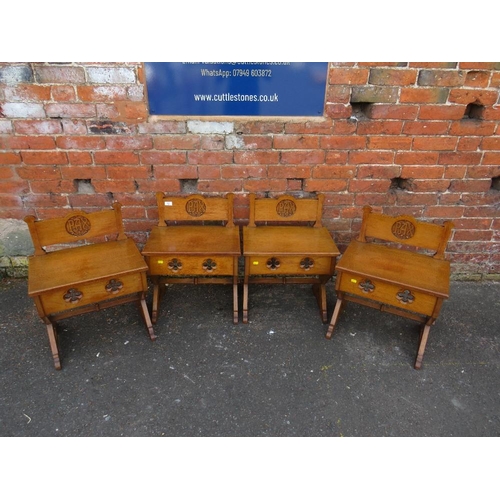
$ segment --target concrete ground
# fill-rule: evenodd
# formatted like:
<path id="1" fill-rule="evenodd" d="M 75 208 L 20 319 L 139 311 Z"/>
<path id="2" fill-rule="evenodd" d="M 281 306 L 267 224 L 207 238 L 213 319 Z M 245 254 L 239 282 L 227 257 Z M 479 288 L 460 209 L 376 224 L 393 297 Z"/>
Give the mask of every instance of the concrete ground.
<path id="1" fill-rule="evenodd" d="M 231 287 L 219 285 L 171 285 L 166 290 L 155 331 L 159 339 L 151 343 L 136 305 L 130 304 L 63 320 L 59 326 L 63 370 L 54 370 L 45 328 L 27 294 L 27 282 L 23 278 L 0 281 L 0 435 L 5 437 L 54 436 L 171 436 L 318 437 L 417 436 L 498 437 L 500 433 L 500 282 L 452 282 L 451 295 L 431 331 L 421 371 L 413 368 L 419 333 L 418 323 L 350 303 L 343 312 L 332 340 L 324 339 L 327 328 L 320 320 L 317 304 L 309 286 L 279 285 L 254 285 L 250 287 L 249 324 L 232 324 Z M 330 315 L 335 301 L 334 282 L 328 283 L 328 302 Z"/>

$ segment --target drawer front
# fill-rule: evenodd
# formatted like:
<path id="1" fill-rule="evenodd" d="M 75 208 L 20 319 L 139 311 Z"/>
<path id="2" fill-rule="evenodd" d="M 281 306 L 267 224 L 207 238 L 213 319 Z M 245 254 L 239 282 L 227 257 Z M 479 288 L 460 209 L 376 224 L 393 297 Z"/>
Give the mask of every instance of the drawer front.
<path id="1" fill-rule="evenodd" d="M 248 274 L 253 275 L 285 274 L 294 275 L 330 275 L 333 273 L 332 268 L 332 259 L 328 257 L 289 256 L 277 256 L 272 257 L 266 256 L 251 256 L 249 259 L 249 267 Z"/>
<path id="2" fill-rule="evenodd" d="M 48 292 L 43 293 L 41 297 L 41 301 L 46 314 L 50 314 L 67 310 L 126 295 L 144 291 L 142 278 L 140 273 L 135 274 L 115 277 L 77 285 L 73 287 L 62 288 Z"/>
<path id="3" fill-rule="evenodd" d="M 233 275 L 235 269 L 233 256 L 208 255 L 204 256 L 186 256 L 180 255 L 178 256 L 167 255 L 163 256 L 151 256 L 147 257 L 150 275 L 177 276 L 195 275 L 202 276 Z"/>
<path id="4" fill-rule="evenodd" d="M 377 280 L 350 273 L 342 272 L 340 283 L 340 290 L 355 295 L 425 315 L 431 316 L 435 306 L 437 298 L 431 295 L 405 287 L 389 283 L 381 282 Z"/>

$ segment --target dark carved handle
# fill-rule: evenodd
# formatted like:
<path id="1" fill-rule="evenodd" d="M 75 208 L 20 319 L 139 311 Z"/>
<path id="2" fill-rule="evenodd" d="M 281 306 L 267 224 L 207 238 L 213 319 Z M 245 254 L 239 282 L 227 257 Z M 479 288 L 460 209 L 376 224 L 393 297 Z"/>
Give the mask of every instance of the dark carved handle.
<path id="1" fill-rule="evenodd" d="M 117 293 L 123 288 L 123 284 L 120 280 L 112 279 L 106 284 L 105 288 L 108 293 L 116 294 Z"/>
<path id="2" fill-rule="evenodd" d="M 277 258 L 273 257 L 267 261 L 266 265 L 269 269 L 274 270 L 280 267 L 280 262 Z"/>
<path id="3" fill-rule="evenodd" d="M 64 301 L 73 304 L 78 302 L 82 299 L 83 295 L 83 293 L 77 289 L 75 288 L 70 288 L 63 296 Z"/>
<path id="4" fill-rule="evenodd" d="M 396 296 L 399 301 L 405 304 L 410 304 L 415 300 L 415 296 L 412 294 L 410 290 L 404 290 L 397 293 Z"/>
<path id="5" fill-rule="evenodd" d="M 206 259 L 203 263 L 202 266 L 205 271 L 210 272 L 214 271 L 216 269 L 217 265 L 215 261 L 209 258 L 210 259 Z"/>
<path id="6" fill-rule="evenodd" d="M 308 257 L 305 257 L 300 263 L 300 268 L 305 269 L 303 270 L 308 270 L 314 267 L 314 260 Z"/>
<path id="7" fill-rule="evenodd" d="M 375 289 L 375 285 L 369 280 L 367 279 L 359 283 L 359 288 L 365 293 L 372 293 Z"/>
<path id="8" fill-rule="evenodd" d="M 168 262 L 168 268 L 174 272 L 180 271 L 178 270 L 182 269 L 182 263 L 179 259 L 175 258 Z"/>

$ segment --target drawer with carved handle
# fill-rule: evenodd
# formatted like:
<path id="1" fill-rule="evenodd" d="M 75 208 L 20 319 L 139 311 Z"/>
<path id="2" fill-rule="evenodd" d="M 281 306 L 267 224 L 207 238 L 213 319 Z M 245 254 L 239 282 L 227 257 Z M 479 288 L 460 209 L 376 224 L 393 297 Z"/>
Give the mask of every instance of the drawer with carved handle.
<path id="1" fill-rule="evenodd" d="M 266 274 L 313 275 L 328 275 L 332 274 L 332 270 L 333 262 L 331 257 L 291 256 L 277 256 L 250 256 L 249 261 L 249 274 L 255 274 L 262 275 Z"/>
<path id="2" fill-rule="evenodd" d="M 209 255 L 204 256 L 178 255 L 165 255 L 163 256 L 149 256 L 145 259 L 148 261 L 150 275 L 155 275 L 182 276 L 189 275 L 233 275 L 234 271 L 234 258 L 231 256 Z"/>
<path id="3" fill-rule="evenodd" d="M 340 289 L 345 292 L 365 298 L 380 302 L 425 315 L 432 315 L 437 300 L 436 296 L 413 289 L 407 286 L 400 286 L 396 284 L 383 282 L 376 279 L 364 277 L 347 272 L 342 272 L 340 278 Z"/>
<path id="4" fill-rule="evenodd" d="M 69 286 L 45 292 L 41 294 L 40 299 L 46 314 L 51 314 L 91 304 L 124 295 L 132 294 L 143 291 L 143 281 L 140 273 L 132 274 L 102 279 L 86 283 L 81 283 L 74 286 Z"/>

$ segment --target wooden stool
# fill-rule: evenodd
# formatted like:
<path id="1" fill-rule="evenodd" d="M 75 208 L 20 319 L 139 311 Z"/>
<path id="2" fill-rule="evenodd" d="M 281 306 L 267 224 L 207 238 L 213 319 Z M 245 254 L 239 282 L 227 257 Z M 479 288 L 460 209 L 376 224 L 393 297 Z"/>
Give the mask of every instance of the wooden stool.
<path id="1" fill-rule="evenodd" d="M 443 226 L 419 221 L 408 215 L 395 217 L 374 213 L 370 207 L 364 207 L 362 225 L 359 237 L 349 244 L 337 266 L 336 291 L 338 297 L 326 337 L 330 339 L 345 301 L 352 301 L 387 312 L 422 322 L 423 324 L 415 365 L 416 370 L 421 367 L 430 327 L 438 317 L 443 302 L 449 295 L 450 263 L 444 259 L 444 253 L 454 224 L 446 221 Z M 417 252 L 417 248 L 433 252 L 433 255 Z M 385 244 L 383 242 L 397 243 L 399 248 Z"/>
<path id="2" fill-rule="evenodd" d="M 194 195 L 187 197 L 171 197 L 160 192 L 156 194 L 159 213 L 159 224 L 153 228 L 142 252 L 149 266 L 149 273 L 154 285 L 152 312 L 153 324 L 157 321 L 160 297 L 166 283 L 215 284 L 233 284 L 233 322 L 238 324 L 238 259 L 241 254 L 239 228 L 233 223 L 233 195 L 228 193 L 227 198 Z"/>
<path id="3" fill-rule="evenodd" d="M 255 194 L 250 194 L 250 214 L 248 226 L 243 227 L 243 252 L 245 259 L 243 312 L 243 322 L 248 323 L 248 284 L 263 283 L 297 284 L 312 283 L 323 322 L 327 322 L 326 282 L 333 276 L 336 261 L 339 251 L 327 229 L 321 223 L 324 195 L 320 194 L 317 199 L 299 199 L 289 196 L 282 196 L 277 199 L 256 199 Z M 312 223 L 312 226 L 304 223 Z"/>
<path id="4" fill-rule="evenodd" d="M 61 369 L 55 322 L 60 319 L 133 301 L 137 301 L 140 306 L 151 340 L 156 339 L 145 300 L 147 289 L 147 265 L 134 242 L 124 234 L 120 203 L 113 203 L 113 209 L 94 213 L 75 211 L 64 217 L 41 221 L 30 215 L 24 219 L 29 228 L 34 247 L 34 255 L 29 258 L 28 279 L 28 294 L 34 299 L 38 313 L 46 325 L 55 368 Z M 53 249 L 58 245 L 76 244 L 81 245 L 59 249 Z M 81 244 L 85 239 L 87 242 L 98 239 L 99 243 Z M 104 241 L 109 236 L 117 239 L 113 241 Z"/>

